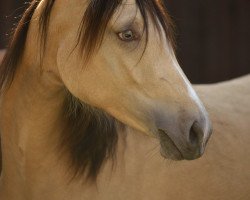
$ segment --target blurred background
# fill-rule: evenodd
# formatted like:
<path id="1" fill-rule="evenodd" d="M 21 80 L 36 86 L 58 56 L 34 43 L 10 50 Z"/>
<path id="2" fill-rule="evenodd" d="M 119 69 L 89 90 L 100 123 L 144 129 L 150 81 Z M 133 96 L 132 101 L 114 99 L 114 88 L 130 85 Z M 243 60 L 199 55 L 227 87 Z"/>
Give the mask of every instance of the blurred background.
<path id="1" fill-rule="evenodd" d="M 250 73 L 250 0 L 165 0 L 166 6 L 176 25 L 177 55 L 179 62 L 187 76 L 192 83 L 212 83 L 226 80 Z M 0 48 L 5 48 L 16 24 L 27 5 L 24 0 L 0 0 Z"/>

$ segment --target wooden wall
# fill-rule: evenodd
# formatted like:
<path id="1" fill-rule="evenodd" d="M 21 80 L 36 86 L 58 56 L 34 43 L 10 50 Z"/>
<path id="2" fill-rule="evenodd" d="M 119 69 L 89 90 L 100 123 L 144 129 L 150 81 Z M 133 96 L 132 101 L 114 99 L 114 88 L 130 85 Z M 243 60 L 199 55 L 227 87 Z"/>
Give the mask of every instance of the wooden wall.
<path id="1" fill-rule="evenodd" d="M 206 82 L 215 82 L 225 80 L 245 74 L 250 72 L 250 0 L 166 0 L 167 7 L 176 22 L 177 30 L 176 29 L 178 47 L 177 54 L 182 67 L 186 74 L 194 83 Z"/>
<path id="2" fill-rule="evenodd" d="M 250 0 L 165 0 L 170 13 L 173 17 L 177 27 L 176 33 L 177 37 L 177 53 L 180 64 L 190 80 L 194 83 L 207 83 L 225 80 L 245 74 L 250 73 Z M 4 34 L 11 32 L 11 28 L 15 20 L 14 17 L 19 15 L 23 11 L 24 0 L 0 0 L 0 48 L 4 48 L 9 37 Z"/>

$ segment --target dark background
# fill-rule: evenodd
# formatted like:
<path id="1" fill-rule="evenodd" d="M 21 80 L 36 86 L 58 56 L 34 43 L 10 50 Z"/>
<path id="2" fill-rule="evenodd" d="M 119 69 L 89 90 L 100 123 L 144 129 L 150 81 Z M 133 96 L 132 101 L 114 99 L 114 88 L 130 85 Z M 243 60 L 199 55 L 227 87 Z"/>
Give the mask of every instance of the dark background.
<path id="1" fill-rule="evenodd" d="M 250 72 L 250 0 L 165 0 L 168 9 L 170 14 L 174 20 L 176 25 L 177 55 L 179 61 L 184 71 L 192 83 L 211 83 L 226 80 L 246 74 Z M 0 0 L 0 48 L 6 47 L 7 42 L 11 34 L 13 27 L 25 7 L 24 0 Z"/>

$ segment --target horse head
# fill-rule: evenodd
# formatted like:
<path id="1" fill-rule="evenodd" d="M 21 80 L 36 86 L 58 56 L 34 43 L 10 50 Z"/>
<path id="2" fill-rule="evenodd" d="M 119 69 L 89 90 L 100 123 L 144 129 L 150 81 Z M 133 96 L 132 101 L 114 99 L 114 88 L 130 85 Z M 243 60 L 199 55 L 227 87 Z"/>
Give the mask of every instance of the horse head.
<path id="1" fill-rule="evenodd" d="M 44 58 L 47 63 L 52 63 L 56 65 L 55 71 L 71 94 L 87 104 L 102 110 L 123 123 L 146 134 L 160 139 L 162 155 L 175 160 L 186 159 L 195 159 L 202 155 L 211 132 L 211 126 L 208 115 L 202 103 L 181 69 L 174 54 L 171 32 L 171 22 L 170 18 L 163 8 L 162 4 L 156 1 L 129 0 L 125 2 L 119 1 L 109 1 L 105 3 L 99 0 L 90 2 L 68 1 L 62 6 L 60 2 L 55 2 L 46 43 L 48 51 Z"/>

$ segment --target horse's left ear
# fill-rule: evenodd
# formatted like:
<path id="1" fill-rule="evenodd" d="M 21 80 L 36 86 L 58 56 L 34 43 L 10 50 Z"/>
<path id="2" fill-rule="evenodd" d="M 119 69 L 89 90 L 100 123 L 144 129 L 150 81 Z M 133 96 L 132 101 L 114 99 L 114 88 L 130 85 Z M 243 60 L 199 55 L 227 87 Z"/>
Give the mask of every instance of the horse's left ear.
<path id="1" fill-rule="evenodd" d="M 1 64 L 3 59 L 6 52 L 7 51 L 3 49 L 1 50 L 0 51 L 0 64 Z"/>

